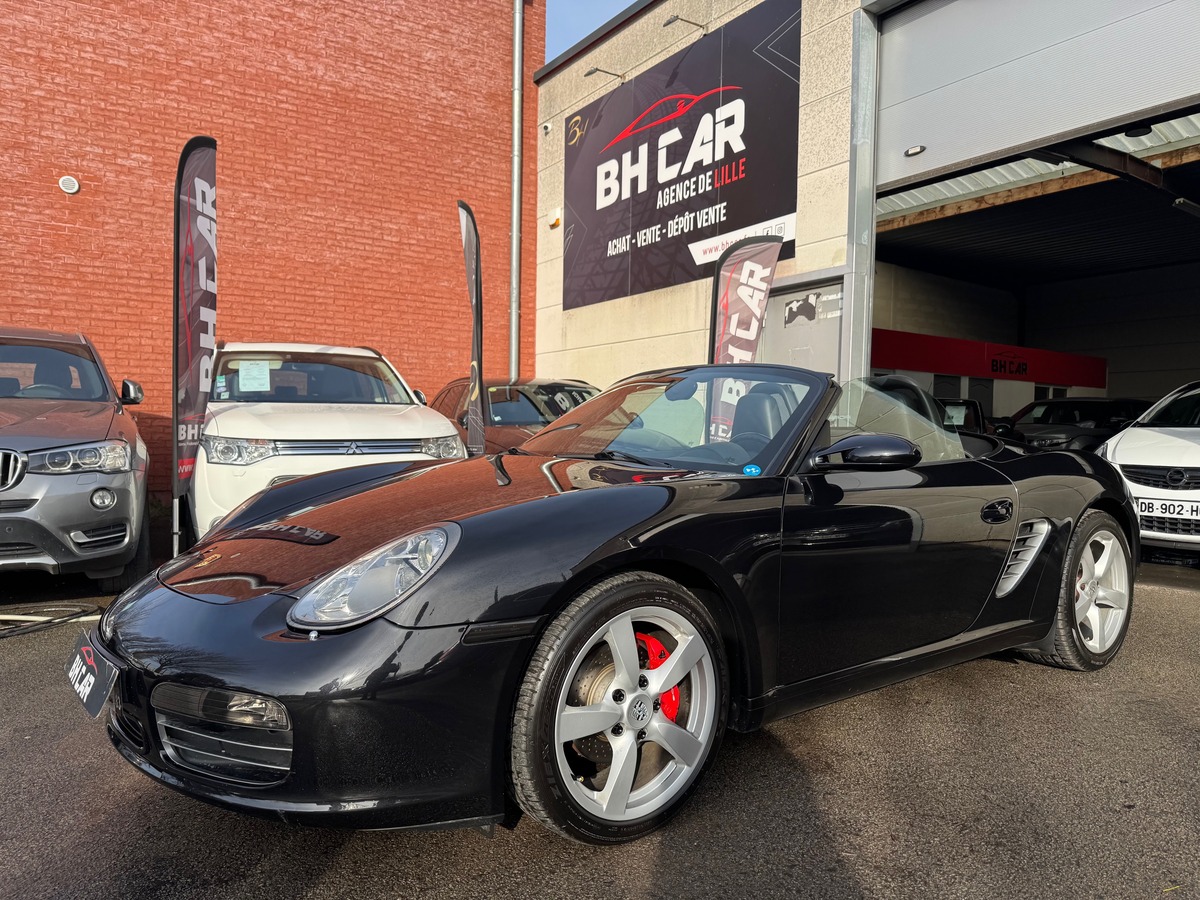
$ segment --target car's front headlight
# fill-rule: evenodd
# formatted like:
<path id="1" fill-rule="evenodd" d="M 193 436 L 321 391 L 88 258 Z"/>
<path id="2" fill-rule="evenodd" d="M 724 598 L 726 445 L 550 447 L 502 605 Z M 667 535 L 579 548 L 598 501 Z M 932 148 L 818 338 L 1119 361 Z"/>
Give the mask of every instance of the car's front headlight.
<path id="1" fill-rule="evenodd" d="M 278 451 L 274 442 L 269 440 L 230 438 L 211 436 L 205 436 L 200 439 L 207 455 L 208 461 L 219 464 L 246 466 L 276 455 Z"/>
<path id="2" fill-rule="evenodd" d="M 1104 460 L 1109 460 L 1108 444 L 1105 442 L 1098 447 L 1095 451 L 1095 455 Z"/>
<path id="3" fill-rule="evenodd" d="M 466 454 L 465 446 L 459 436 L 457 434 L 438 438 L 422 438 L 422 453 L 432 457 L 442 459 L 465 458 Z"/>
<path id="4" fill-rule="evenodd" d="M 82 472 L 118 473 L 131 471 L 131 452 L 128 444 L 121 440 L 111 440 L 50 450 L 28 454 L 28 472 L 39 474 L 70 474 Z"/>
<path id="5" fill-rule="evenodd" d="M 287 616 L 292 627 L 307 629 L 337 629 L 359 624 L 384 613 L 398 604 L 421 585 L 435 572 L 457 543 L 460 532 L 458 525 L 447 523 L 408 536 L 373 550 L 314 582 L 302 592 Z"/>

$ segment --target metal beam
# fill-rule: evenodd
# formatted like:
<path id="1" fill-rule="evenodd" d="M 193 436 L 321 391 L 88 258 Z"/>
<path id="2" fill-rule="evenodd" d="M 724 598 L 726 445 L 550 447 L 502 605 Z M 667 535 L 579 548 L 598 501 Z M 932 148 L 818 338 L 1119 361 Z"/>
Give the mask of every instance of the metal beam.
<path id="1" fill-rule="evenodd" d="M 1176 200 L 1182 199 L 1195 203 L 1197 198 L 1188 196 L 1170 175 L 1161 168 L 1131 154 L 1109 147 L 1088 141 L 1071 141 L 1052 146 L 1028 155 L 1034 158 L 1053 163 L 1068 162 L 1077 164 L 1127 180 L 1137 182 L 1169 195 Z"/>

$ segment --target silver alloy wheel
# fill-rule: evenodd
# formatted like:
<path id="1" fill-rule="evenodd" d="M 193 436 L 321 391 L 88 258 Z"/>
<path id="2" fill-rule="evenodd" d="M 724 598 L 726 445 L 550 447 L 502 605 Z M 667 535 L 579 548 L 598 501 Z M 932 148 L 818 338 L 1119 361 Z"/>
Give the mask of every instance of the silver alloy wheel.
<path id="1" fill-rule="evenodd" d="M 710 649 L 696 627 L 682 614 L 667 608 L 646 606 L 623 612 L 606 622 L 577 653 L 558 696 L 554 730 L 557 769 L 572 798 L 591 815 L 610 822 L 626 822 L 652 815 L 666 808 L 696 778 L 712 747 L 717 715 L 717 674 Z M 594 773 L 581 773 L 579 756 L 568 760 L 567 747 L 582 741 L 606 741 L 611 748 L 611 762 Z M 660 635 L 670 654 L 655 668 L 641 667 L 637 634 L 652 629 Z M 607 659 L 605 644 L 612 662 L 603 666 L 588 692 L 585 706 L 568 702 L 598 658 Z M 686 692 L 686 712 L 682 705 L 675 723 L 660 708 L 660 698 L 677 687 Z"/>
<path id="2" fill-rule="evenodd" d="M 1085 646 L 1093 653 L 1102 654 L 1109 650 L 1120 636 L 1128 610 L 1130 594 L 1130 567 L 1122 542 L 1109 530 L 1100 530 L 1092 535 L 1083 549 L 1075 580 L 1074 615 L 1077 628 Z"/>

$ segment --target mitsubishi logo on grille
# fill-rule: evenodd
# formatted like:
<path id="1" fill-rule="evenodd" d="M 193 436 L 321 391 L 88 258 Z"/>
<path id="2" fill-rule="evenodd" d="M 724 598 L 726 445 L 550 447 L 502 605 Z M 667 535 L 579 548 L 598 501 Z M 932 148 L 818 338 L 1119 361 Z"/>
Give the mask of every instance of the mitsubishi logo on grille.
<path id="1" fill-rule="evenodd" d="M 356 442 L 351 442 L 346 452 L 348 455 L 353 454 L 363 454 L 364 452 L 358 445 Z"/>
<path id="2" fill-rule="evenodd" d="M 1183 485 L 1188 479 L 1188 475 L 1185 470 L 1176 468 L 1171 470 L 1167 473 L 1166 480 L 1169 485 L 1177 487 Z"/>

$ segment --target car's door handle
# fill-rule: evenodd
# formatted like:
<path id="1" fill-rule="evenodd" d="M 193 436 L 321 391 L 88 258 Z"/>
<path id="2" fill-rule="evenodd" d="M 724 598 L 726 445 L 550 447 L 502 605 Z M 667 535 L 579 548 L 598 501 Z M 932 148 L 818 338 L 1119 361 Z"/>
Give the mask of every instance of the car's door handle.
<path id="1" fill-rule="evenodd" d="M 1003 524 L 1011 519 L 1013 512 L 1013 500 L 1006 498 L 989 501 L 981 509 L 980 516 L 983 521 L 989 524 Z"/>

